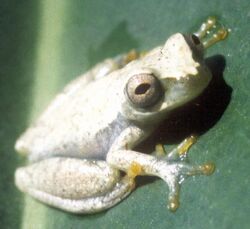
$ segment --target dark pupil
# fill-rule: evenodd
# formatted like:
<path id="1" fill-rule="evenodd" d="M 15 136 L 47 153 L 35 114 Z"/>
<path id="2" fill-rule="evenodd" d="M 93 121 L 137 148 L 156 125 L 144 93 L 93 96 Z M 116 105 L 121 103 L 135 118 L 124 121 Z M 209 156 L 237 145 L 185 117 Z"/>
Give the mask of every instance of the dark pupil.
<path id="1" fill-rule="evenodd" d="M 135 94 L 138 95 L 145 94 L 148 90 L 150 88 L 150 84 L 146 83 L 142 83 L 144 84 L 140 84 L 135 90 Z"/>

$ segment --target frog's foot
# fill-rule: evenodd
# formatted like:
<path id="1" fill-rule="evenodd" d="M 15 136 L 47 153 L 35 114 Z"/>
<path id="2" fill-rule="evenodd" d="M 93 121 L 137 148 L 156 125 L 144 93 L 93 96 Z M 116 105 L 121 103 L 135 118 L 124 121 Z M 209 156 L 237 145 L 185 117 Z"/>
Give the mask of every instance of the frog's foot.
<path id="1" fill-rule="evenodd" d="M 114 71 L 122 68 L 129 63 L 134 60 L 138 59 L 146 54 L 146 52 L 137 52 L 137 51 L 133 49 L 127 53 L 115 56 L 115 57 L 106 59 L 102 62 L 93 67 L 93 69 L 91 69 L 91 75 L 94 79 L 95 80 L 106 76 L 112 72 Z"/>
<path id="2" fill-rule="evenodd" d="M 213 45 L 218 42 L 223 40 L 227 37 L 229 30 L 224 27 L 218 23 L 215 17 L 209 17 L 206 22 L 203 23 L 200 28 L 194 35 L 198 37 L 202 42 L 205 49 Z M 218 28 L 219 26 L 219 30 Z"/>
<path id="3" fill-rule="evenodd" d="M 191 136 L 187 138 L 182 142 L 174 149 L 170 152 L 169 153 L 167 152 L 166 151 L 163 144 L 156 144 L 155 149 L 155 151 L 151 154 L 158 157 L 159 158 L 167 157 L 167 161 L 175 160 L 179 158 L 183 158 L 182 159 L 186 158 L 187 154 L 187 153 L 190 148 L 197 140 L 197 136 L 193 135 L 191 135 Z"/>
<path id="4" fill-rule="evenodd" d="M 119 68 L 120 68 L 126 65 L 131 62 L 140 58 L 145 55 L 146 55 L 147 52 L 139 52 L 134 49 L 130 50 L 129 52 L 125 54 L 119 55 L 113 59 L 116 63 Z"/>
<path id="5" fill-rule="evenodd" d="M 169 188 L 168 203 L 168 207 L 172 212 L 176 211 L 179 206 L 180 186 L 181 184 L 187 176 L 204 175 L 208 175 L 212 174 L 215 168 L 214 164 L 212 163 L 208 163 L 201 165 L 191 165 L 187 163 L 183 162 L 172 162 L 164 171 L 160 172 L 162 173 L 161 178 L 167 182 Z"/>
<path id="6" fill-rule="evenodd" d="M 138 52 L 134 49 L 131 50 L 126 54 L 123 56 L 123 60 L 124 64 L 128 64 L 130 62 L 139 58 L 140 57 L 140 53 Z"/>
<path id="7" fill-rule="evenodd" d="M 145 52 L 139 52 L 134 49 L 130 50 L 127 54 L 124 55 L 124 63 L 126 63 L 126 64 L 132 61 L 140 58 L 146 55 L 148 53 L 144 51 Z"/>
<path id="8" fill-rule="evenodd" d="M 193 135 L 191 135 L 191 136 L 185 139 L 175 148 L 168 154 L 167 155 L 167 160 L 170 161 L 181 159 L 185 159 L 187 157 L 187 153 L 189 149 L 190 149 L 193 144 L 197 142 L 197 136 Z"/>
<path id="9" fill-rule="evenodd" d="M 161 178 L 166 182 L 169 188 L 168 203 L 168 207 L 172 212 L 176 211 L 179 206 L 180 186 L 184 179 L 189 176 L 202 175 L 209 175 L 213 173 L 215 169 L 215 165 L 212 163 L 206 163 L 202 165 L 192 165 L 188 162 L 187 157 L 187 153 L 189 149 L 196 141 L 198 137 L 192 136 L 187 138 L 181 143 L 177 147 L 164 157 L 161 157 L 161 163 L 158 163 L 158 173 Z"/>
<path id="10" fill-rule="evenodd" d="M 166 151 L 163 144 L 158 143 L 157 145 L 156 143 L 155 150 L 152 154 L 153 155 L 160 158 L 161 157 L 162 157 L 166 156 L 167 152 Z"/>

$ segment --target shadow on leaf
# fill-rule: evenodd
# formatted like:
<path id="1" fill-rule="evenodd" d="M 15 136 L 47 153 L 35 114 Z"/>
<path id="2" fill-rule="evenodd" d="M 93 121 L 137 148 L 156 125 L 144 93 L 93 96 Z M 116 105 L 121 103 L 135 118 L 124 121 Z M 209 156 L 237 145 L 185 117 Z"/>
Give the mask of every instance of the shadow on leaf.
<path id="1" fill-rule="evenodd" d="M 129 51 L 132 49 L 134 49 L 138 48 L 138 43 L 136 39 L 131 36 L 129 32 L 127 27 L 127 23 L 123 21 L 118 24 L 111 32 L 108 36 L 102 43 L 99 47 L 90 47 L 88 51 L 88 55 L 89 65 L 92 66 L 97 63 L 101 61 L 102 61 L 108 57 L 112 57 Z"/>
<path id="2" fill-rule="evenodd" d="M 151 153 L 155 150 L 154 148 L 157 143 L 168 144 L 177 144 L 187 137 L 193 134 L 199 136 L 206 132 L 216 124 L 220 120 L 230 101 L 232 92 L 232 88 L 228 86 L 223 78 L 223 74 L 226 64 L 225 58 L 219 54 L 206 59 L 206 63 L 213 75 L 211 82 L 204 92 L 197 98 L 188 104 L 173 111 L 165 121 L 157 129 L 149 138 L 136 148 L 140 152 Z M 147 177 L 140 178 L 138 180 L 138 186 L 148 183 L 153 182 L 154 178 L 147 179 Z"/>

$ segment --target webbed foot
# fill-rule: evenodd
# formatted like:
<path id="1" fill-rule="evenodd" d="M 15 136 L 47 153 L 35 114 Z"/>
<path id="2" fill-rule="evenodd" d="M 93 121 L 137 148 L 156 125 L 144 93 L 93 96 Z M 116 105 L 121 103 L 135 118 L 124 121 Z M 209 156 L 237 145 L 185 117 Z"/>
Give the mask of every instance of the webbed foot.
<path id="1" fill-rule="evenodd" d="M 197 136 L 191 136 L 187 138 L 168 154 L 165 151 L 164 147 L 157 146 L 155 150 L 160 149 L 160 153 L 162 156 L 162 149 L 166 155 L 163 157 L 161 159 L 162 164 L 158 165 L 159 166 L 158 171 L 162 179 L 167 183 L 169 188 L 168 201 L 168 206 L 169 210 L 173 211 L 173 212 L 177 210 L 180 204 L 179 202 L 180 190 L 180 184 L 184 181 L 186 177 L 190 176 L 201 175 L 210 175 L 214 172 L 215 168 L 214 164 L 209 162 L 202 165 L 193 165 L 188 162 L 187 153 L 190 148 L 197 140 Z"/>

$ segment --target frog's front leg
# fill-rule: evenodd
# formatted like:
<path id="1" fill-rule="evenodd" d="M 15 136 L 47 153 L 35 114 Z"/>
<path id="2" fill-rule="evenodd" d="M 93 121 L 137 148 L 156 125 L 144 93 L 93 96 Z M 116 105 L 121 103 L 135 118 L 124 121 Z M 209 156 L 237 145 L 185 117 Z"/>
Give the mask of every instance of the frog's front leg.
<path id="1" fill-rule="evenodd" d="M 196 175 L 199 174 L 204 175 L 208 175 L 212 173 L 214 169 L 213 165 L 208 163 L 203 165 L 192 165 L 187 162 L 186 157 L 186 153 L 189 148 L 192 144 L 192 139 L 186 139 L 175 149 L 168 155 L 164 157 L 158 157 L 151 155 L 144 154 L 131 150 L 138 142 L 139 139 L 144 137 L 144 131 L 136 127 L 130 127 L 124 131 L 114 144 L 107 156 L 107 162 L 113 166 L 128 173 L 131 173 L 131 169 L 135 168 L 134 171 L 136 171 L 133 176 L 140 175 L 152 175 L 157 176 L 163 179 L 167 184 L 169 188 L 168 203 L 168 207 L 171 211 L 175 211 L 179 205 L 179 198 L 180 184 L 186 176 Z"/>
<path id="2" fill-rule="evenodd" d="M 71 158 L 50 158 L 16 170 L 15 177 L 15 182 L 19 189 L 29 194 L 33 197 L 49 205 L 74 213 L 91 213 L 100 211 L 108 208 L 116 204 L 128 195 L 134 187 L 134 179 L 127 176 L 121 177 L 119 170 L 112 168 L 104 161 L 90 161 Z"/>

